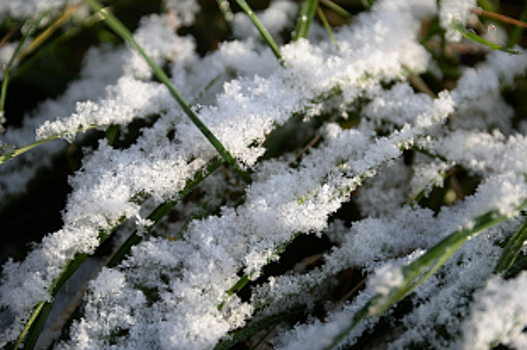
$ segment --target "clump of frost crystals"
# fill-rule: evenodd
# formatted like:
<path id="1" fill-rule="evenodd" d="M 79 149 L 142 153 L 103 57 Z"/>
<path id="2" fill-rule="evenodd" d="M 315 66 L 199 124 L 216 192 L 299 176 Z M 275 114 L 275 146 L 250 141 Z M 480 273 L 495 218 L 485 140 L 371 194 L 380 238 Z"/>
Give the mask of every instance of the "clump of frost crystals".
<path id="1" fill-rule="evenodd" d="M 0 0 L 0 18 L 11 17 L 22 19 L 30 18 L 42 12 L 56 9 L 68 5 L 74 5 L 80 3 L 82 0 L 48 0 L 44 1 L 40 0 L 23 0 L 19 1 L 5 0 Z"/>
<path id="2" fill-rule="evenodd" d="M 404 279 L 401 267 L 389 263 L 375 270 L 375 274 L 369 279 L 369 283 L 374 290 L 376 294 L 386 296 L 393 290 L 403 285 Z"/>
<path id="3" fill-rule="evenodd" d="M 166 9 L 173 12 L 176 15 L 178 23 L 174 23 L 176 27 L 184 26 L 188 26 L 192 25 L 195 21 L 197 13 L 201 10 L 200 6 L 196 0 L 164 0 L 165 5 Z"/>
<path id="4" fill-rule="evenodd" d="M 460 347 L 465 349 L 482 350 L 491 348 L 497 344 L 501 344 L 518 349 L 527 349 L 527 335 L 524 330 L 527 325 L 527 304 L 525 300 L 525 292 L 527 288 L 527 272 L 523 271 L 516 277 L 507 281 L 497 277 L 490 280 L 485 288 L 475 294 L 475 301 L 472 306 L 470 315 L 463 324 L 463 335 Z"/>
<path id="5" fill-rule="evenodd" d="M 459 41 L 462 37 L 460 33 L 452 27 L 456 25 L 465 25 L 471 16 L 470 9 L 477 6 L 476 0 L 442 0 L 440 3 L 440 9 L 439 14 L 441 26 L 446 29 L 447 39 L 454 41 Z"/>

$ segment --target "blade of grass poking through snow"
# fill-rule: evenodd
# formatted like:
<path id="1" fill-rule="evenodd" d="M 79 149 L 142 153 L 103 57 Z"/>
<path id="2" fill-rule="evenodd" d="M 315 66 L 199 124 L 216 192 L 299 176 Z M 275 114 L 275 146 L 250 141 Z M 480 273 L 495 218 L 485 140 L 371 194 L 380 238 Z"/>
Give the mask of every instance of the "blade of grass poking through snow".
<path id="1" fill-rule="evenodd" d="M 435 179 L 434 179 L 426 183 L 421 190 L 417 193 L 414 194 L 409 198 L 408 203 L 412 206 L 416 206 L 427 194 L 434 185 L 435 185 L 436 181 Z M 446 172 L 442 171 L 438 174 L 444 179 L 446 176 Z"/>
<path id="2" fill-rule="evenodd" d="M 468 39 L 481 44 L 490 48 L 491 49 L 495 50 L 499 50 L 512 54 L 519 54 L 519 52 L 493 43 L 486 40 L 474 33 L 468 30 L 463 26 L 459 24 L 455 24 L 454 27 L 457 31 L 461 33 L 462 36 Z"/>
<path id="3" fill-rule="evenodd" d="M 44 13 L 34 20 L 28 20 L 25 25 L 27 27 L 25 32 L 14 51 L 7 65 L 3 68 L 4 72 L 4 76 L 1 89 L 0 104 L 0 132 L 3 132 L 3 126 L 2 126 L 5 121 L 4 111 L 5 107 L 5 103 L 7 91 L 7 87 L 9 83 L 10 73 L 15 61 L 20 55 L 23 47 L 28 37 L 32 36 L 38 27 L 41 21 L 47 16 L 48 12 L 44 12 Z"/>
<path id="4" fill-rule="evenodd" d="M 15 350 L 19 348 L 22 342 L 24 341 L 24 350 L 33 349 L 45 324 L 57 295 L 60 290 L 84 262 L 88 255 L 84 253 L 79 253 L 63 267 L 61 274 L 56 278 L 48 290 L 52 301 L 41 301 L 35 308 L 23 331 L 20 335 L 13 349 Z M 124 222 L 125 218 L 124 217 L 119 220 L 117 225 L 112 228 L 111 232 L 105 232 L 101 231 L 99 234 L 99 245 L 103 243 L 111 234 L 114 231 Z"/>
<path id="5" fill-rule="evenodd" d="M 145 229 L 148 233 L 154 226 L 183 198 L 191 192 L 209 175 L 222 165 L 223 161 L 218 157 L 210 161 L 205 169 L 197 173 L 193 179 L 180 191 L 177 199 L 165 202 L 160 205 L 146 218 L 154 223 Z M 53 302 L 42 301 L 38 304 L 20 336 L 14 348 L 16 350 L 25 339 L 24 349 L 32 349 L 36 343 L 41 332 L 44 326 L 52 306 Z M 86 259 L 88 255 L 81 253 L 76 255 L 74 259 L 68 262 L 61 273 L 49 288 L 49 292 L 53 301 L 59 291 Z M 112 267 L 118 264 L 126 255 L 132 246 L 138 243 L 143 239 L 135 231 L 117 251 L 106 266 Z M 100 232 L 99 237 L 99 245 L 103 243 L 124 221 L 127 218 L 123 217 L 113 226 L 111 232 Z"/>
<path id="6" fill-rule="evenodd" d="M 0 164 L 4 163 L 4 162 L 24 153 L 42 144 L 55 139 L 59 138 L 59 134 L 54 136 L 40 140 L 32 144 L 16 149 L 1 156 L 0 157 Z"/>
<path id="7" fill-rule="evenodd" d="M 295 41 L 301 38 L 307 38 L 308 32 L 314 17 L 314 15 L 318 6 L 318 0 L 306 0 L 302 6 L 296 25 L 294 32 L 293 39 Z"/>
<path id="8" fill-rule="evenodd" d="M 257 271 L 253 271 L 249 274 L 245 274 L 227 291 L 224 300 L 218 305 L 218 309 L 220 312 L 223 308 L 228 298 L 242 289 L 251 279 Z M 288 245 L 294 241 L 302 232 L 297 232 L 287 241 L 279 245 L 275 250 L 271 256 L 267 258 L 265 265 L 269 264 L 271 262 L 279 255 L 284 252 Z"/>
<path id="9" fill-rule="evenodd" d="M 265 41 L 281 64 L 283 60 L 278 46 L 277 44 L 270 34 L 255 14 L 254 12 L 245 0 L 235 0 L 242 9 L 249 17 L 261 35 L 264 40 Z"/>
<path id="10" fill-rule="evenodd" d="M 251 182 L 250 177 L 239 169 L 234 158 L 230 153 L 216 137 L 193 111 L 179 93 L 163 70 L 153 61 L 139 44 L 135 40 L 127 28 L 106 8 L 96 1 L 92 0 L 85 0 L 89 7 L 95 12 L 99 13 L 107 25 L 119 35 L 123 39 L 127 42 L 142 56 L 151 68 L 156 76 L 166 87 L 185 113 L 198 128 L 200 131 L 215 148 L 218 152 L 235 170 L 239 172 L 244 181 Z"/>
<path id="11" fill-rule="evenodd" d="M 351 14 L 346 10 L 335 3 L 329 0 L 320 0 L 320 2 L 341 16 L 347 19 L 350 19 L 354 16 Z"/>
<path id="12" fill-rule="evenodd" d="M 510 216 L 505 215 L 501 215 L 493 211 L 480 216 L 476 218 L 473 227 L 459 230 L 455 232 L 440 242 L 415 261 L 409 265 L 401 268 L 404 280 L 400 286 L 394 288 L 386 294 L 379 294 L 373 297 L 363 308 L 353 315 L 349 326 L 335 336 L 331 345 L 325 349 L 334 349 L 359 323 L 368 317 L 377 317 L 408 295 L 431 276 L 467 241 L 471 239 L 480 233 L 496 225 L 511 220 Z M 517 210 L 523 210 L 527 205 L 525 201 Z"/>
<path id="13" fill-rule="evenodd" d="M 337 41 L 328 22 L 326 17 L 324 14 L 323 10 L 319 7 L 317 7 L 317 13 L 326 30 L 330 36 L 335 45 L 338 51 L 339 50 L 340 52 L 340 49 Z"/>
<path id="14" fill-rule="evenodd" d="M 4 162 L 16 157 L 36 147 L 47 142 L 61 138 L 64 134 L 57 134 L 47 138 L 37 141 L 33 143 L 16 149 L 12 151 L 6 153 L 0 157 L 0 164 L 4 163 Z M 98 128 L 98 125 L 90 125 L 86 126 L 82 126 L 77 129 L 76 132 L 86 131 L 91 129 Z"/>
<path id="15" fill-rule="evenodd" d="M 153 223 L 143 229 L 143 235 L 149 233 L 172 208 L 191 192 L 204 180 L 211 174 L 220 167 L 223 162 L 221 158 L 213 158 L 203 170 L 197 172 L 193 179 L 187 183 L 184 189 L 179 192 L 176 199 L 167 201 L 159 205 L 146 219 Z M 107 264 L 108 267 L 113 267 L 123 260 L 132 246 L 138 244 L 144 237 L 136 232 L 132 233 L 112 257 Z"/>
<path id="16" fill-rule="evenodd" d="M 508 271 L 515 261 L 519 255 L 524 245 L 527 240 L 527 221 L 525 221 L 517 232 L 511 237 L 509 239 L 495 268 L 494 272 L 504 274 Z"/>

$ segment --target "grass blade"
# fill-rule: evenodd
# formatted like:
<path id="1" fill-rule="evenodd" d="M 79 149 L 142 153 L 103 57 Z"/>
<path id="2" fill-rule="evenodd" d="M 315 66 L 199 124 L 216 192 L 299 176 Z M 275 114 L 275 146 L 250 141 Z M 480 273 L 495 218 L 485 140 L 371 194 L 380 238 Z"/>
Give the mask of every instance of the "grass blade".
<path id="1" fill-rule="evenodd" d="M 490 49 L 503 51 L 508 53 L 511 54 L 519 54 L 519 52 L 493 43 L 486 40 L 474 33 L 468 30 L 463 26 L 459 24 L 455 24 L 454 27 L 457 31 L 461 33 L 462 36 L 468 39 L 481 44 L 490 48 Z"/>
<path id="2" fill-rule="evenodd" d="M 221 166 L 222 162 L 221 158 L 214 158 L 204 170 L 197 173 L 194 179 L 188 183 L 184 189 L 180 191 L 178 199 L 165 202 L 158 206 L 147 218 L 155 223 L 148 227 L 147 231 L 151 230 L 172 208 L 176 204 L 183 198 L 191 192 L 209 175 Z M 24 349 L 33 349 L 27 345 L 30 344 L 35 345 L 38 338 L 47 318 L 53 302 L 46 302 L 44 301 L 38 304 L 20 336 L 14 349 L 18 349 L 23 340 L 27 339 Z M 81 253 L 76 255 L 74 259 L 69 261 L 63 269 L 63 271 L 49 288 L 50 294 L 53 300 L 61 288 L 77 270 L 87 258 L 86 254 Z M 126 255 L 132 246 L 138 243 L 143 239 L 135 231 L 119 249 L 115 255 L 108 262 L 107 266 L 112 267 L 118 264 Z M 110 232 L 100 232 L 100 245 L 124 222 L 125 218 L 123 216 Z"/>
<path id="3" fill-rule="evenodd" d="M 253 271 L 249 274 L 244 274 L 225 294 L 224 300 L 218 305 L 218 309 L 220 312 L 223 308 L 228 298 L 239 291 L 248 283 L 249 283 L 252 278 L 257 271 Z M 265 265 L 269 264 L 272 261 L 279 255 L 284 252 L 288 245 L 294 241 L 302 232 L 297 232 L 288 240 L 277 247 L 271 256 L 267 258 Z"/>
<path id="4" fill-rule="evenodd" d="M 297 23 L 294 31 L 293 40 L 296 41 L 301 38 L 307 38 L 308 32 L 314 17 L 315 12 L 318 6 L 318 0 L 306 0 L 301 9 Z"/>
<path id="5" fill-rule="evenodd" d="M 183 190 L 179 192 L 178 198 L 170 201 L 167 201 L 159 205 L 147 218 L 149 220 L 153 222 L 153 224 L 145 228 L 146 233 L 150 232 L 169 211 L 183 198 L 191 192 L 204 180 L 217 169 L 221 166 L 222 162 L 221 158 L 215 158 L 210 161 L 204 170 L 198 171 L 193 179 L 187 184 Z M 125 258 L 132 246 L 137 244 L 142 241 L 143 237 L 136 231 L 130 235 L 117 251 L 107 264 L 108 267 L 114 267 Z"/>
<path id="6" fill-rule="evenodd" d="M 7 87 L 9 83 L 10 73 L 15 61 L 17 57 L 21 56 L 21 51 L 26 40 L 35 32 L 39 25 L 42 20 L 47 16 L 48 12 L 44 12 L 44 13 L 34 20 L 30 20 L 26 21 L 27 30 L 26 31 L 19 42 L 8 63 L 4 68 L 4 76 L 1 89 L 0 104 L 0 132 L 3 132 L 4 129 L 2 125 L 5 121 L 4 111 L 5 107 L 5 103 L 7 92 Z"/>
<path id="7" fill-rule="evenodd" d="M 52 302 L 44 301 L 40 302 L 35 308 L 31 316 L 24 329 L 20 335 L 14 347 L 14 350 L 18 349 L 22 342 L 25 340 L 24 349 L 33 349 L 45 324 L 54 302 L 54 300 L 60 290 L 69 279 L 85 261 L 87 256 L 84 252 L 76 255 L 74 259 L 70 260 L 64 267 L 60 275 L 49 288 L 49 292 L 52 298 Z M 99 238 L 100 238 L 100 245 L 111 235 L 107 233 L 101 232 Z M 119 224 L 123 222 L 124 218 Z M 114 230 L 118 227 L 116 226 L 113 230 Z"/>
<path id="8" fill-rule="evenodd" d="M 7 152 L 0 157 L 0 164 L 1 164 L 22 154 L 38 146 L 47 142 L 61 138 L 64 134 L 57 134 L 47 138 L 39 140 L 33 143 L 16 149 L 11 151 Z M 112 134 L 117 132 L 119 127 L 114 125 L 108 127 L 106 138 L 110 141 L 109 137 L 113 137 Z M 77 129 L 77 132 L 86 131 L 99 127 L 99 125 L 89 125 L 87 126 L 82 126 Z"/>
<path id="9" fill-rule="evenodd" d="M 332 1 L 328 0 L 320 0 L 320 2 L 338 14 L 346 19 L 350 19 L 354 16 L 353 15 L 349 13 L 349 12 Z"/>
<path id="10" fill-rule="evenodd" d="M 509 220 L 510 217 L 493 212 L 490 212 L 476 218 L 474 226 L 470 229 L 462 229 L 455 232 L 440 242 L 411 264 L 403 268 L 404 282 L 400 287 L 392 291 L 388 296 L 382 295 L 376 295 L 359 311 L 353 317 L 349 326 L 335 337 L 331 345 L 325 349 L 333 349 L 363 320 L 368 317 L 377 317 L 409 294 L 431 276 L 468 240 L 491 227 Z M 523 209 L 527 206 L 527 202 L 524 202 L 519 209 Z"/>
<path id="11" fill-rule="evenodd" d="M 51 137 L 37 141 L 36 142 L 26 146 L 16 149 L 1 156 L 0 157 L 0 164 L 4 163 L 4 162 L 16 157 L 42 144 L 55 139 L 59 138 L 59 134 Z"/>
<path id="12" fill-rule="evenodd" d="M 339 50 L 340 52 L 340 49 L 337 41 L 328 22 L 326 17 L 324 14 L 323 10 L 319 7 L 317 9 L 317 13 L 326 30 L 334 43 L 338 51 Z"/>
<path id="13" fill-rule="evenodd" d="M 264 40 L 270 48 L 275 56 L 279 61 L 282 64 L 283 59 L 282 58 L 278 45 L 267 30 L 263 25 L 254 12 L 245 0 L 235 0 L 238 4 L 249 17 L 261 35 Z"/>
<path id="14" fill-rule="evenodd" d="M 115 140 L 116 137 L 119 130 L 119 126 L 114 124 L 111 124 L 107 129 L 105 137 L 107 140 L 109 145 L 112 145 Z"/>
<path id="15" fill-rule="evenodd" d="M 508 271 L 515 261 L 519 255 L 524 245 L 527 240 L 527 221 L 525 221 L 517 232 L 509 239 L 495 268 L 494 272 L 504 274 Z"/>
<path id="16" fill-rule="evenodd" d="M 127 42 L 141 55 L 152 69 L 155 75 L 168 89 L 171 94 L 186 114 L 198 128 L 200 131 L 215 148 L 218 152 L 233 168 L 237 170 L 246 182 L 250 182 L 248 175 L 240 171 L 233 156 L 230 153 L 193 111 L 183 98 L 162 69 L 155 63 L 135 40 L 130 32 L 107 8 L 103 8 L 101 4 L 94 0 L 85 0 L 89 7 L 95 12 L 99 13 L 107 25 L 119 35 L 123 39 Z"/>

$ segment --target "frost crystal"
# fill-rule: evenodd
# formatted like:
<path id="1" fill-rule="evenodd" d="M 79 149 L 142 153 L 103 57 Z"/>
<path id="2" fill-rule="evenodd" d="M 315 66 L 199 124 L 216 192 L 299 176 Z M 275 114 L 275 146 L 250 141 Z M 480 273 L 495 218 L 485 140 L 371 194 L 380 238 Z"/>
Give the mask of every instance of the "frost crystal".
<path id="1" fill-rule="evenodd" d="M 524 271 L 514 279 L 505 281 L 499 278 L 492 279 L 483 290 L 479 291 L 475 296 L 475 302 L 472 306 L 470 315 L 463 325 L 463 343 L 460 345 L 464 348 L 481 349 L 487 349 L 494 344 L 500 343 L 517 349 L 521 349 L 527 347 L 527 336 L 524 331 L 527 324 L 527 308 L 522 294 L 517 291 L 524 291 L 527 286 L 527 273 Z"/>

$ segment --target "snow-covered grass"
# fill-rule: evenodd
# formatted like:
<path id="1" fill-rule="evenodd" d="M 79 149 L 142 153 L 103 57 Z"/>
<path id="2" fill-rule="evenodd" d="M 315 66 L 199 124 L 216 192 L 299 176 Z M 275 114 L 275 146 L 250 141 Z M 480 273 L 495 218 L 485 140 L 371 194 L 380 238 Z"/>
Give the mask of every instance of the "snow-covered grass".
<path id="1" fill-rule="evenodd" d="M 226 349 L 230 348 L 323 349 L 339 348 L 452 349 L 527 348 L 527 311 L 522 298 L 527 266 L 525 211 L 527 207 L 527 117 L 513 97 L 516 92 L 525 93 L 526 52 L 516 41 L 517 29 L 498 23 L 483 25 L 477 1 L 383 0 L 358 2 L 351 15 L 333 1 L 273 2 L 256 13 L 245 0 L 236 0 L 241 11 L 233 14 L 228 1 L 218 1 L 218 27 L 224 26 L 224 41 L 200 57 L 195 37 L 180 34 L 185 27 L 214 28 L 210 23 L 199 23 L 200 4 L 194 0 L 165 0 L 159 13 L 144 15 L 133 33 L 95 0 L 0 1 L 0 17 L 13 32 L 0 50 L 0 59 L 6 66 L 2 96 L 9 105 L 9 71 L 18 72 L 36 47 L 60 43 L 60 35 L 99 22 L 100 38 L 112 36 L 114 44 L 95 43 L 84 56 L 80 74 L 57 98 L 42 102 L 16 127 L 2 110 L 0 189 L 3 210 L 28 191 L 28 183 L 51 165 L 53 156 L 64 153 L 66 144 L 92 138 L 92 147 L 83 150 L 82 163 L 68 180 L 71 189 L 62 213 L 63 226 L 34 245 L 23 260 L 5 262 L 0 281 L 0 346 L 7 348 L 110 349 Z M 110 241 L 113 252 L 102 257 L 96 250 Z M 487 11 L 496 10 L 490 2 L 481 1 Z"/>

